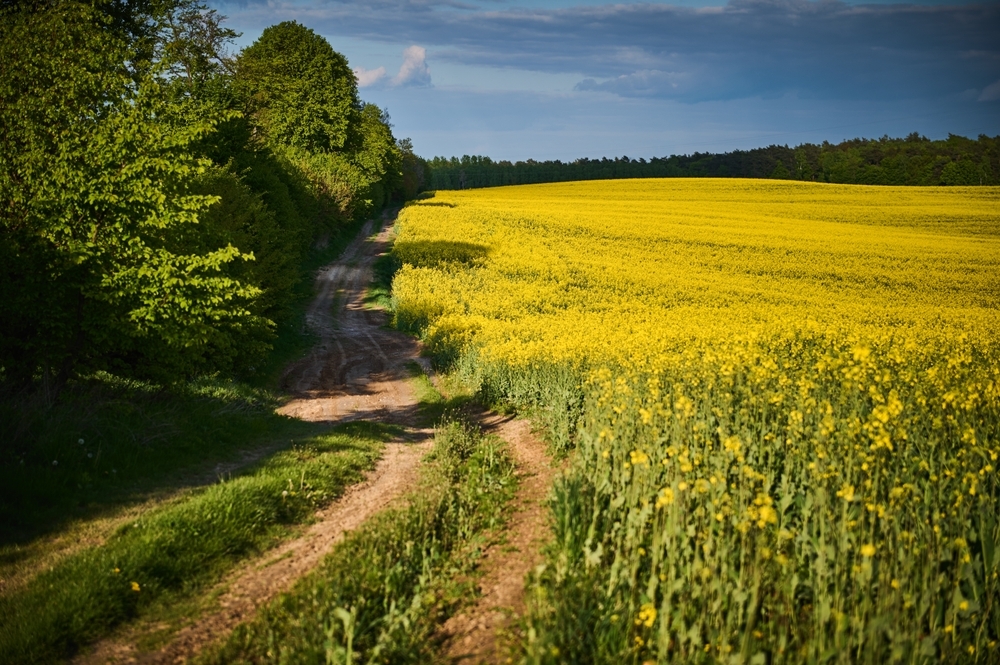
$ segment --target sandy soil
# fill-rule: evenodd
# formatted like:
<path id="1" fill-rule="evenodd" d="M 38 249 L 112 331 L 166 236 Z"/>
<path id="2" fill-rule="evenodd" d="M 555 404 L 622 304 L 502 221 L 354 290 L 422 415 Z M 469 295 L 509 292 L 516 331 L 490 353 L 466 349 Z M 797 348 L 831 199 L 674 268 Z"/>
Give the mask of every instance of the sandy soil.
<path id="1" fill-rule="evenodd" d="M 80 663 L 183 663 L 205 646 L 231 631 L 238 623 L 252 617 L 257 608 L 285 590 L 314 567 L 342 536 L 403 496 L 417 482 L 421 458 L 430 450 L 432 430 L 415 427 L 418 403 L 408 380 L 407 363 L 420 362 L 418 342 L 410 337 L 384 328 L 386 313 L 365 308 L 364 297 L 372 278 L 371 265 L 390 246 L 390 223 L 369 241 L 376 224 L 370 222 L 336 262 L 321 270 L 316 279 L 317 295 L 307 312 L 307 325 L 320 339 L 310 354 L 287 369 L 282 384 L 294 397 L 278 411 L 307 421 L 336 423 L 362 419 L 398 424 L 406 428 L 404 437 L 388 444 L 381 460 L 363 482 L 348 489 L 340 499 L 316 515 L 317 519 L 304 533 L 231 574 L 210 595 L 217 596 L 212 608 L 176 633 L 171 641 L 156 652 L 140 652 L 135 645 L 142 636 L 164 626 L 139 625 L 97 645 L 75 660 Z M 220 468 L 214 471 L 223 474 L 233 469 Z"/>

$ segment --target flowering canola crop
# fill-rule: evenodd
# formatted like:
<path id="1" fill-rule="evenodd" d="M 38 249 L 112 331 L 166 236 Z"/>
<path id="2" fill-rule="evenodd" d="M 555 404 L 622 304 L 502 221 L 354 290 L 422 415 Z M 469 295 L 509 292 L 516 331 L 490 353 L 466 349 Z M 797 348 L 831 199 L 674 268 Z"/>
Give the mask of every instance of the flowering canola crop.
<path id="1" fill-rule="evenodd" d="M 558 444 L 576 446 L 570 471 L 555 489 L 556 538 L 546 570 L 535 580 L 526 659 L 531 662 L 737 662 L 1000 662 L 1000 486 L 1000 190 L 993 188 L 884 188 L 773 181 L 680 179 L 590 182 L 445 192 L 403 210 L 395 251 L 403 264 L 394 281 L 398 325 L 421 330 L 429 346 L 493 396 L 540 407 Z"/>

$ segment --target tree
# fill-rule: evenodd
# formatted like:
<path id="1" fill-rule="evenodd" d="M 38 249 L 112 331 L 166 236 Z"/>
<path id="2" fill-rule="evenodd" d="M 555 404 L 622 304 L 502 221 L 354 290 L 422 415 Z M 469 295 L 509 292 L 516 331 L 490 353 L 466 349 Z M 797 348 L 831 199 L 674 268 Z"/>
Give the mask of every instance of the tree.
<path id="1" fill-rule="evenodd" d="M 325 39 L 297 22 L 284 22 L 266 29 L 255 43 L 243 51 L 237 61 L 236 85 L 245 103 L 250 119 L 265 142 L 274 147 L 292 147 L 314 153 L 338 152 L 353 147 L 358 138 L 353 131 L 361 107 L 358 97 L 356 79 L 344 56 L 334 51 Z"/>
<path id="2" fill-rule="evenodd" d="M 192 194 L 191 186 L 209 164 L 191 153 L 191 146 L 211 132 L 222 116 L 190 99 L 176 101 L 152 72 L 142 73 L 130 68 L 141 55 L 133 43 L 111 28 L 109 19 L 86 3 L 60 2 L 39 10 L 10 11 L 1 17 L 0 46 L 0 182 L 0 254 L 6 259 L 0 289 L 0 364 L 6 377 L 26 382 L 38 374 L 58 387 L 76 373 L 106 368 L 147 368 L 165 378 L 200 368 L 215 349 L 232 353 L 235 337 L 268 325 L 247 308 L 260 291 L 222 273 L 225 266 L 235 260 L 253 258 L 230 245 L 203 253 L 183 251 L 183 233 L 218 197 Z"/>

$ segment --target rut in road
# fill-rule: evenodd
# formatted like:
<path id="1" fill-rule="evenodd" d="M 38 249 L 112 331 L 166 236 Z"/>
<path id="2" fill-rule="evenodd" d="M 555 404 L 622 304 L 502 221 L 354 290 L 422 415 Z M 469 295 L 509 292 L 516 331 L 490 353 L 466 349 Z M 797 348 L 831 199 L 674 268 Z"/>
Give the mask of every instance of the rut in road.
<path id="1" fill-rule="evenodd" d="M 533 432 L 529 421 L 484 413 L 478 418 L 485 430 L 504 439 L 515 462 L 519 479 L 518 491 L 513 501 L 513 512 L 504 532 L 504 538 L 486 549 L 480 569 L 480 595 L 474 603 L 446 621 L 436 636 L 443 643 L 443 654 L 447 662 L 457 665 L 496 665 L 509 662 L 506 647 L 515 637 L 512 632 L 515 620 L 523 614 L 526 607 L 525 584 L 528 574 L 544 561 L 542 547 L 551 535 L 549 512 L 544 504 L 557 471 L 547 453 L 545 443 Z"/>
<path id="2" fill-rule="evenodd" d="M 318 520 L 301 535 L 234 572 L 218 586 L 214 607 L 175 634 L 170 642 L 155 652 L 141 652 L 135 646 L 139 639 L 159 626 L 139 626 L 121 636 L 101 642 L 75 660 L 82 663 L 177 663 L 187 661 L 207 645 L 226 635 L 239 623 L 252 617 L 258 609 L 315 567 L 342 536 L 403 496 L 417 481 L 421 460 L 430 449 L 433 430 L 417 427 L 418 402 L 409 383 L 408 363 L 418 362 L 429 369 L 429 363 L 419 357 L 419 343 L 411 337 L 385 328 L 387 313 L 365 308 L 364 297 L 372 278 L 372 264 L 391 244 L 391 224 L 386 223 L 375 238 L 369 239 L 376 225 L 370 220 L 337 261 L 320 271 L 316 279 L 317 294 L 307 312 L 306 324 L 319 340 L 310 353 L 285 371 L 282 384 L 294 397 L 278 411 L 307 421 L 337 423 L 362 419 L 402 425 L 405 433 L 399 440 L 386 444 L 386 453 L 363 482 L 349 488 L 341 498 L 316 515 Z"/>

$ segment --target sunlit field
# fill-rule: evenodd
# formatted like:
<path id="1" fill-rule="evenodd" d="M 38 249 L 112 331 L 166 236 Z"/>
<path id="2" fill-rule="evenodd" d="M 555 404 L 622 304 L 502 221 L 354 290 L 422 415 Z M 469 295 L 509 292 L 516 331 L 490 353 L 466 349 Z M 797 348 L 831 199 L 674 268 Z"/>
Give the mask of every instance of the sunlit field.
<path id="1" fill-rule="evenodd" d="M 997 188 L 885 188 L 772 181 L 671 179 L 588 182 L 444 192 L 404 209 L 395 251 L 402 264 L 393 285 L 398 326 L 419 330 L 439 359 L 491 397 L 533 409 L 557 447 L 572 450 L 570 471 L 554 490 L 555 535 L 545 570 L 533 581 L 530 625 L 523 647 L 529 662 L 674 662 L 769 663 L 996 662 L 1000 657 L 1000 490 L 996 468 L 1000 445 L 1000 194 Z"/>

